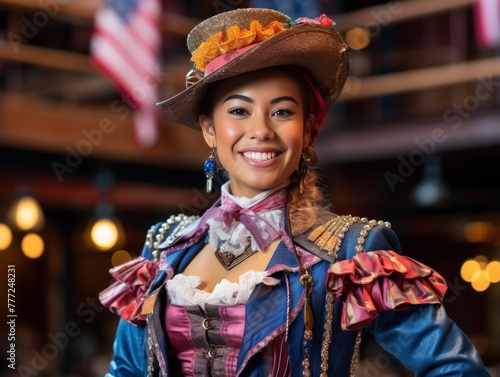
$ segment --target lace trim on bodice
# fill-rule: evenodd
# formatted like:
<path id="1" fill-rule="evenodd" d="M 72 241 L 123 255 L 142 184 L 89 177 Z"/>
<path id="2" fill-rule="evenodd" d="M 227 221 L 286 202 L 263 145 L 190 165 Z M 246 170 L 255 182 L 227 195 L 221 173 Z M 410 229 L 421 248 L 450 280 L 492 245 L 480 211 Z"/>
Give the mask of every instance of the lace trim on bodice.
<path id="1" fill-rule="evenodd" d="M 266 271 L 261 272 L 250 270 L 240 276 L 237 284 L 224 279 L 219 282 L 214 288 L 212 292 L 207 292 L 197 288 L 201 282 L 200 278 L 196 276 L 188 276 L 181 274 L 175 275 L 172 279 L 167 281 L 166 287 L 171 303 L 183 306 L 211 304 L 212 305 L 232 305 L 245 304 L 256 286 L 261 283 L 271 286 L 277 285 L 280 281 L 272 277 Z"/>

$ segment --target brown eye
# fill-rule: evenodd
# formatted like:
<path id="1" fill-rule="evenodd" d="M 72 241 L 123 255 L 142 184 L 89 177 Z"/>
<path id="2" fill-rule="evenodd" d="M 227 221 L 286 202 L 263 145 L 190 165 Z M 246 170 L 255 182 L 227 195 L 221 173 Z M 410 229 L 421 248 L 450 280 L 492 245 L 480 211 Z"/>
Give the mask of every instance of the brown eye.
<path id="1" fill-rule="evenodd" d="M 243 108 L 233 108 L 228 110 L 228 113 L 233 115 L 240 116 L 248 114 L 248 112 Z"/>
<path id="2" fill-rule="evenodd" d="M 281 117 L 285 117 L 290 116 L 295 114 L 296 113 L 288 109 L 277 109 L 273 114 L 274 116 Z"/>

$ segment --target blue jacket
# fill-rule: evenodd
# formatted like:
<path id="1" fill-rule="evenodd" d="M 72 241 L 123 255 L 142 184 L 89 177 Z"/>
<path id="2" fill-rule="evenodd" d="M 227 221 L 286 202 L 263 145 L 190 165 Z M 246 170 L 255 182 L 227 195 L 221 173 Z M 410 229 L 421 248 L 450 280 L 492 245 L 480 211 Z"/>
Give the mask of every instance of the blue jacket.
<path id="1" fill-rule="evenodd" d="M 364 330 L 371 332 L 379 345 L 392 354 L 418 377 L 456 376 L 467 377 L 478 377 L 489 376 L 477 352 L 467 337 L 447 315 L 443 306 L 439 304 L 413 305 L 405 310 L 382 311 Z M 272 275 L 283 282 L 275 286 L 256 288 L 246 306 L 246 321 L 244 337 L 238 361 L 238 376 L 262 376 L 266 368 L 266 362 L 259 351 L 270 338 L 284 331 L 287 321 L 287 279 L 290 289 L 289 313 L 299 313 L 289 325 L 287 342 L 292 376 L 302 376 L 303 344 L 304 323 L 302 310 L 304 289 L 299 281 L 300 275 L 296 270 L 298 264 L 292 252 L 281 241 L 266 270 L 279 266 L 289 266 L 276 272 Z M 156 345 L 156 356 L 168 376 L 167 344 L 162 326 L 166 297 L 164 285 L 168 273 L 161 269 L 148 291 L 155 296 L 153 315 L 149 318 L 147 327 L 133 325 L 121 319 L 118 328 L 114 345 L 114 356 L 108 376 L 146 376 L 148 368 L 147 336 L 148 328 Z M 327 291 L 325 286 L 328 270 L 334 260 L 304 236 L 294 237 L 294 242 L 301 248 L 322 258 L 309 269 L 314 282 L 311 298 L 314 317 L 313 345 L 310 356 L 312 376 L 320 376 L 321 346 L 324 331 L 326 296 Z M 347 377 L 351 375 L 351 361 L 358 331 L 344 331 L 340 329 L 342 303 L 336 300 L 334 306 L 333 334 L 329 350 L 329 363 L 328 376 Z M 377 250 L 393 250 L 400 253 L 399 243 L 393 231 L 385 226 L 375 226 L 367 236 L 364 246 L 365 252 Z M 176 274 L 182 272 L 189 262 L 204 245 L 206 240 L 206 233 L 194 245 L 168 253 L 168 263 Z M 346 233 L 335 261 L 347 260 L 357 254 L 354 250 L 363 224 L 353 224 Z M 151 258 L 152 248 L 144 247 L 143 256 Z"/>

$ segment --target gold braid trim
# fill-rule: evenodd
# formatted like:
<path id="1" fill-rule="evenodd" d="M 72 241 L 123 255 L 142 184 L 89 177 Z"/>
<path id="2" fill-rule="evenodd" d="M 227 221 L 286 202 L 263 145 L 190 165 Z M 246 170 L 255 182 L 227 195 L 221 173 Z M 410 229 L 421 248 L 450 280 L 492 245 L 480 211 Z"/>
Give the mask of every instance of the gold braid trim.
<path id="1" fill-rule="evenodd" d="M 363 330 L 359 329 L 361 330 L 358 330 L 356 338 L 350 367 L 350 377 L 355 377 L 355 371 L 359 358 L 359 351 L 362 338 L 362 336 Z"/>
<path id="2" fill-rule="evenodd" d="M 373 220 L 369 220 L 365 217 L 361 218 L 357 216 L 347 215 L 340 216 L 337 216 L 326 223 L 315 228 L 308 236 L 308 240 L 313 242 L 321 249 L 327 251 L 329 256 L 335 259 L 340 248 L 345 235 L 351 225 L 358 222 L 365 223 L 363 229 L 360 233 L 357 246 L 355 248 L 356 253 L 360 253 L 364 251 L 364 244 L 370 230 L 377 225 L 385 226 L 390 228 L 392 226 L 389 222 Z"/>
<path id="3" fill-rule="evenodd" d="M 172 215 L 164 222 L 160 226 L 155 236 L 155 226 L 152 226 L 148 231 L 145 242 L 145 246 L 153 250 L 152 254 L 154 261 L 158 261 L 160 251 L 159 250 L 160 245 L 165 238 L 165 235 L 172 225 L 177 224 L 176 228 L 172 232 L 167 238 L 168 243 L 172 243 L 175 239 L 180 231 L 186 227 L 192 222 L 199 218 L 196 216 L 190 216 L 183 214 L 179 214 L 177 215 Z M 155 350 L 158 354 L 158 342 L 156 336 L 152 330 L 152 325 L 150 322 L 150 315 L 152 314 L 157 295 L 156 293 L 147 297 L 143 306 L 143 313 L 148 315 L 147 319 L 148 323 L 147 328 L 147 365 L 147 377 L 153 377 L 154 373 L 154 360 Z"/>
<path id="4" fill-rule="evenodd" d="M 333 330 L 334 310 L 334 297 L 332 293 L 328 292 L 326 295 L 326 314 L 324 328 L 324 332 L 322 344 L 321 357 L 321 377 L 328 377 L 329 359 L 329 350 L 331 343 Z"/>
<path id="5" fill-rule="evenodd" d="M 360 232 L 355 250 L 358 254 L 363 252 L 366 238 L 371 230 L 377 225 L 391 227 L 389 222 L 373 220 L 369 220 L 365 217 L 361 218 L 356 216 L 346 215 L 336 217 L 324 224 L 319 226 L 310 233 L 308 239 L 316 244 L 319 248 L 327 251 L 329 256 L 336 259 L 346 232 L 352 224 L 360 222 L 365 224 Z M 334 297 L 331 293 L 327 293 L 326 298 L 326 313 L 321 354 L 321 377 L 328 377 L 328 369 L 329 349 L 331 345 L 334 315 Z M 359 357 L 359 351 L 362 338 L 362 330 L 359 330 L 356 337 L 350 368 L 350 377 L 355 377 L 355 370 Z"/>

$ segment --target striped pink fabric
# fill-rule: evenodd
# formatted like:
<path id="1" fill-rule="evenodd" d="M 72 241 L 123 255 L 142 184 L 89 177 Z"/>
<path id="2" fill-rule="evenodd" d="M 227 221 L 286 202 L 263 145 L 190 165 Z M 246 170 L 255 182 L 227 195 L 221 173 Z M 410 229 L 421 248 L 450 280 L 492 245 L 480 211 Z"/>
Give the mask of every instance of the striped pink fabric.
<path id="1" fill-rule="evenodd" d="M 141 256 L 135 259 L 118 266 L 109 270 L 115 280 L 111 285 L 100 293 L 99 298 L 103 306 L 107 307 L 111 311 L 134 325 L 141 325 L 145 324 L 145 318 L 142 314 L 142 307 L 145 295 L 158 271 L 158 263 L 149 260 Z"/>
<path id="2" fill-rule="evenodd" d="M 381 311 L 404 309 L 411 305 L 422 304 L 437 304 L 441 303 L 447 288 L 445 279 L 429 267 L 412 259 L 398 254 L 390 250 L 381 250 L 372 252 L 361 253 L 350 259 L 333 264 L 328 273 L 326 288 L 334 294 L 336 299 L 344 303 L 341 319 L 341 325 L 342 329 L 352 330 L 361 328 L 369 324 Z"/>
<path id="3" fill-rule="evenodd" d="M 479 46 L 484 49 L 500 46 L 500 0 L 475 0 L 473 8 L 474 10 L 474 23 L 477 41 Z"/>

